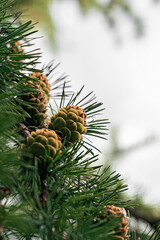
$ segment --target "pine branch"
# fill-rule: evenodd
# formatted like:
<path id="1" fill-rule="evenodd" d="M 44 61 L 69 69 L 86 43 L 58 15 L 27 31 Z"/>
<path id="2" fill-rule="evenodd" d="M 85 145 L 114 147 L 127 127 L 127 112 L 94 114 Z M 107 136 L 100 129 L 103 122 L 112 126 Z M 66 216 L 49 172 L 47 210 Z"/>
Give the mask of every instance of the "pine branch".
<path id="1" fill-rule="evenodd" d="M 0 43 L 1 82 L 0 101 L 0 183 L 2 195 L 8 188 L 10 194 L 4 197 L 4 201 L 0 208 L 0 226 L 1 236 L 7 239 L 53 239 L 57 240 L 66 239 L 74 240 L 93 239 L 113 239 L 122 235 L 122 239 L 128 238 L 128 222 L 123 209 L 112 205 L 123 207 L 130 204 L 119 199 L 119 194 L 128 188 L 121 183 L 120 175 L 107 169 L 101 172 L 101 166 L 97 165 L 98 155 L 93 153 L 91 143 L 82 139 L 82 134 L 98 137 L 104 139 L 106 134 L 108 119 L 98 119 L 99 115 L 104 111 L 103 104 L 96 101 L 95 95 L 91 92 L 83 96 L 83 87 L 76 93 L 68 91 L 69 83 L 64 75 L 58 78 L 54 76 L 57 65 L 51 62 L 40 70 L 36 68 L 40 55 L 37 51 L 27 51 L 27 45 L 30 46 L 30 36 L 35 32 L 30 21 L 19 25 L 18 18 L 19 14 L 14 16 L 10 13 L 11 5 L 9 0 L 2 0 L 0 11 L 0 22 L 1 26 Z M 51 93 L 59 112 L 52 117 L 49 124 L 47 117 L 47 105 Z M 52 87 L 48 81 L 53 75 L 55 80 Z M 49 129 L 50 124 L 54 129 Z M 68 135 L 63 134 L 67 131 Z"/>

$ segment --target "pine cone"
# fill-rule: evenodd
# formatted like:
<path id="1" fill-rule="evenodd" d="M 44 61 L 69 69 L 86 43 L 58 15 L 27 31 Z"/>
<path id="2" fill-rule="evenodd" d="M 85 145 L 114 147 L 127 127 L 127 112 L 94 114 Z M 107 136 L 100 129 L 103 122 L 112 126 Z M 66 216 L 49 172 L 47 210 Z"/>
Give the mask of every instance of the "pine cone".
<path id="1" fill-rule="evenodd" d="M 34 156 L 39 157 L 45 157 L 47 153 L 50 157 L 50 160 L 54 160 L 53 159 L 58 151 L 61 152 L 59 149 L 61 148 L 62 144 L 59 137 L 56 133 L 55 131 L 43 128 L 44 129 L 41 129 L 31 133 L 31 136 L 27 138 L 27 140 L 26 147 L 27 147 L 29 152 L 31 152 Z"/>
<path id="2" fill-rule="evenodd" d="M 107 217 L 107 216 L 111 216 L 112 215 L 114 217 L 121 217 L 121 222 L 119 223 L 119 227 L 114 230 L 117 232 L 118 232 L 114 237 L 116 238 L 114 239 L 127 240 L 129 236 L 128 235 L 128 224 L 129 224 L 126 216 L 125 209 L 118 207 L 117 207 L 113 205 L 109 205 L 106 209 L 105 207 L 105 213 L 106 213 L 103 217 L 103 219 Z"/>
<path id="3" fill-rule="evenodd" d="M 50 94 L 50 90 L 51 90 L 49 82 L 45 75 L 41 73 L 37 72 L 34 72 L 29 75 L 31 76 L 29 77 L 34 78 L 41 80 L 39 81 L 39 85 L 41 86 L 43 90 L 46 94 L 48 98 L 47 101 L 49 100 Z"/>
<path id="4" fill-rule="evenodd" d="M 47 105 L 49 100 L 50 94 L 49 96 L 50 89 L 50 85 L 47 78 L 41 73 L 39 73 L 35 72 L 37 73 L 32 73 L 31 72 L 30 77 L 35 78 L 39 81 L 35 82 L 30 82 L 26 84 L 26 86 L 30 84 L 30 87 L 33 88 L 34 93 L 27 93 L 27 94 L 22 96 L 21 98 L 25 101 L 31 103 L 31 106 L 23 106 L 23 107 L 25 110 L 30 116 L 30 118 L 26 118 L 26 120 L 25 124 L 29 126 L 30 125 L 40 127 L 44 127 L 46 120 L 47 116 L 46 113 L 47 109 Z"/>
<path id="5" fill-rule="evenodd" d="M 86 127 L 85 129 L 87 116 L 85 112 L 82 108 L 78 106 L 71 105 L 64 108 L 60 108 L 59 112 L 55 114 L 51 117 L 51 121 L 49 124 L 48 128 L 55 130 L 58 135 L 62 138 L 62 140 L 66 138 L 67 142 L 67 145 L 72 145 L 72 143 L 78 140 L 82 140 L 83 139 L 81 135 L 86 133 L 87 131 Z"/>

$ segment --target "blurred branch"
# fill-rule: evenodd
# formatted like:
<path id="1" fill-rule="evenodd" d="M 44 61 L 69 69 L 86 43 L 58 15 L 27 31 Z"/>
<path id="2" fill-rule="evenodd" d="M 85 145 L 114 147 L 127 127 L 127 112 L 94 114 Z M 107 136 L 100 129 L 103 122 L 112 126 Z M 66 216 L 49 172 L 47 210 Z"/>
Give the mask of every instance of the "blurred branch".
<path id="1" fill-rule="evenodd" d="M 132 203 L 136 206 L 134 207 L 129 207 L 128 209 L 133 217 L 138 220 L 142 220 L 149 224 L 150 224 L 151 227 L 156 228 L 160 223 L 160 212 L 159 208 L 156 207 L 158 206 L 146 204 L 141 196 L 138 195 L 133 198 Z"/>
<path id="2" fill-rule="evenodd" d="M 95 10 L 101 14 L 104 17 L 111 27 L 113 27 L 118 24 L 117 14 L 117 10 L 121 10 L 122 11 L 124 15 L 128 16 L 131 21 L 134 25 L 138 34 L 141 34 L 143 30 L 142 21 L 139 16 L 135 13 L 130 3 L 126 0 L 111 0 L 104 2 L 102 2 L 98 0 L 77 0 L 77 3 L 79 7 L 84 13 L 88 14 L 90 10 Z M 48 35 L 50 42 L 50 43 L 55 44 L 56 24 L 55 25 L 56 16 L 51 15 L 50 8 L 51 10 L 51 5 L 54 9 L 54 3 L 56 2 L 60 2 L 60 0 L 52 1 L 54 0 L 17 0 L 16 10 L 22 11 L 26 10 L 26 15 L 30 14 L 29 18 L 32 18 L 34 21 L 39 22 L 44 30 Z M 67 0 L 62 0 L 65 1 Z"/>
<path id="3" fill-rule="evenodd" d="M 101 13 L 105 18 L 111 27 L 113 27 L 118 24 L 118 19 L 116 19 L 117 14 L 117 10 L 121 10 L 124 14 L 125 15 L 129 17 L 129 18 L 133 23 L 136 28 L 137 33 L 140 35 L 142 34 L 143 30 L 143 26 L 142 21 L 139 16 L 135 13 L 131 5 L 132 4 L 125 0 L 112 0 L 104 2 L 102 2 L 98 0 L 78 0 L 81 8 L 86 12 L 91 9 L 94 9 Z"/>
<path id="4" fill-rule="evenodd" d="M 145 147 L 158 141 L 159 139 L 158 137 L 152 134 L 152 135 L 145 137 L 142 140 L 130 145 L 131 146 L 125 147 L 121 147 L 118 138 L 119 132 L 117 128 L 115 127 L 112 128 L 111 137 L 111 147 L 109 152 L 107 152 L 107 155 L 109 155 L 109 165 L 111 162 L 111 164 L 118 159 L 124 155 L 127 154 L 132 153 L 130 152 L 135 151 L 142 148 L 143 147 Z M 107 164 L 108 166 L 108 163 Z"/>
<path id="5" fill-rule="evenodd" d="M 152 213 L 150 216 L 147 216 L 145 211 L 141 210 L 140 206 L 138 207 L 130 208 L 128 209 L 131 215 L 132 216 L 138 220 L 142 220 L 146 222 L 147 223 L 149 223 L 151 227 L 156 228 L 158 225 L 159 227 L 160 221 L 160 215 L 159 217 L 155 217 Z"/>

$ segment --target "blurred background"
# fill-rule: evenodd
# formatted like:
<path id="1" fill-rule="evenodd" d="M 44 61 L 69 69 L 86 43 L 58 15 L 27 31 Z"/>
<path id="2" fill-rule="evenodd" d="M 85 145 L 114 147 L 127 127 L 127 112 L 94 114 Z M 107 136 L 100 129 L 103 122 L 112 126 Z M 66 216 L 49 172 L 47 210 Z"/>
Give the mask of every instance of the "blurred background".
<path id="1" fill-rule="evenodd" d="M 145 214 L 148 208 L 152 211 L 148 214 L 152 219 L 160 219 L 159 209 L 160 201 L 160 149 L 159 145 L 160 135 L 160 115 L 159 110 L 160 96 L 160 1 L 147 0 L 135 1 L 119 0 L 19 0 L 16 7 L 25 10 L 25 18 L 30 15 L 34 21 L 38 21 L 36 28 L 41 29 L 37 36 L 45 36 L 36 40 L 36 46 L 41 48 L 43 57 L 42 62 L 46 63 L 53 59 L 60 63 L 59 72 L 61 73 L 65 72 L 70 78 L 73 91 L 78 91 L 83 84 L 88 92 L 93 91 L 96 93 L 98 101 L 103 102 L 106 109 L 102 118 L 109 118 L 110 122 L 108 140 L 109 141 L 97 140 L 93 142 L 102 152 L 99 160 L 106 166 L 111 165 L 112 169 L 120 173 L 125 181 L 129 186 L 128 195 L 137 201 L 146 206 Z"/>

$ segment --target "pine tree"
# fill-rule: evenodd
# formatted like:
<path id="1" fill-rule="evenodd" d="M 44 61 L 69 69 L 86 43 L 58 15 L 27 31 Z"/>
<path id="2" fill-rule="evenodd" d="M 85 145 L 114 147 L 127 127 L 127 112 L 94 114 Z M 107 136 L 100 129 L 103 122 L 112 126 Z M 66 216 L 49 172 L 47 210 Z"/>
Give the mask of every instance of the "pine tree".
<path id="1" fill-rule="evenodd" d="M 128 220 L 124 208 L 130 203 L 119 200 L 119 193 L 128 189 L 121 181 L 120 175 L 114 172 L 110 173 L 109 169 L 101 170 L 101 166 L 95 165 L 99 155 L 97 147 L 90 140 L 90 136 L 106 139 L 108 120 L 99 118 L 103 109 L 102 103 L 98 103 L 93 92 L 83 95 L 83 87 L 76 93 L 70 90 L 69 83 L 64 76 L 58 77 L 56 81 L 52 82 L 52 77 L 57 67 L 52 62 L 40 69 L 36 67 L 40 60 L 41 55 L 36 49 L 31 52 L 29 48 L 32 44 L 34 29 L 34 24 L 30 21 L 20 25 L 18 20 L 20 13 L 10 14 L 14 3 L 8 0 L 1 0 L 0 5 L 0 97 L 0 197 L 0 239 L 38 239 L 55 240 L 114 239 L 120 239 L 125 240 L 130 238 Z M 146 239 L 158 239 L 159 229 Z M 51 97 L 55 104 L 48 106 Z"/>

